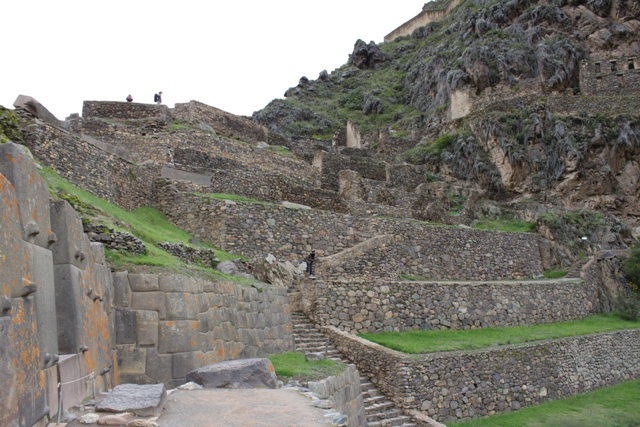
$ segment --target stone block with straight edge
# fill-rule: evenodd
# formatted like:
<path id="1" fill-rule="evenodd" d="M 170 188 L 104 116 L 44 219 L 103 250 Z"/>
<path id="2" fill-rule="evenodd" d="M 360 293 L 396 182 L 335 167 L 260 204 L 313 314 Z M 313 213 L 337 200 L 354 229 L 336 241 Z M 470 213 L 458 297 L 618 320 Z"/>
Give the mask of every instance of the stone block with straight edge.
<path id="1" fill-rule="evenodd" d="M 250 388 L 266 388 L 275 389 L 277 386 L 277 379 L 274 368 L 269 359 L 263 358 L 258 359 L 245 359 L 228 361 L 210 365 L 204 367 L 190 372 L 187 376 L 187 381 L 192 381 L 204 386 L 206 388 L 231 388 L 235 389 Z"/>
<path id="2" fill-rule="evenodd" d="M 126 412 L 132 412 L 139 416 L 159 416 L 167 396 L 164 384 L 143 385 L 129 384 L 123 384 L 115 387 L 103 401 L 96 403 L 96 410 L 100 411 L 121 413 Z"/>
<path id="3" fill-rule="evenodd" d="M 61 200 L 59 201 L 50 201 L 51 224 L 51 228 L 57 237 L 57 241 L 52 244 L 50 248 L 53 253 L 54 265 L 71 264 L 83 270 L 88 265 L 89 257 L 90 243 L 83 230 L 83 226 L 80 218 L 68 202 Z"/>
<path id="4" fill-rule="evenodd" d="M 12 143 L 0 144 L 0 171 L 13 185 L 17 197 L 21 218 L 23 240 L 47 249 L 56 240 L 52 232 L 49 207 L 49 191 L 47 183 L 40 177 L 35 164 L 31 159 L 24 146 Z"/>

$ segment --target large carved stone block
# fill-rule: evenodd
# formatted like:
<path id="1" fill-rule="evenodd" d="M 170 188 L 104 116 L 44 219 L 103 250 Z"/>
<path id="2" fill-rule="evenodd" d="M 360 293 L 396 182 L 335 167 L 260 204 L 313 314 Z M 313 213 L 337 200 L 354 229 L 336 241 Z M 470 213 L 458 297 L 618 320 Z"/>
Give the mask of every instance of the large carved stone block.
<path id="1" fill-rule="evenodd" d="M 41 356 L 41 362 L 40 366 L 43 368 L 51 366 L 55 363 L 56 355 L 58 352 L 58 339 L 56 313 L 54 274 L 53 259 L 51 251 L 29 243 L 25 243 L 29 256 L 29 261 L 32 280 L 37 286 L 37 291 L 34 295 L 36 310 L 37 327 L 39 339 L 39 345 Z"/>
<path id="2" fill-rule="evenodd" d="M 138 347 L 134 344 L 127 344 L 123 345 L 117 345 L 117 356 L 119 371 L 120 374 L 144 374 L 146 369 L 146 349 Z"/>
<path id="3" fill-rule="evenodd" d="M 184 276 L 176 275 L 170 276 L 159 276 L 158 281 L 161 292 L 185 292 L 194 294 L 198 294 L 198 284 L 196 279 Z"/>
<path id="4" fill-rule="evenodd" d="M 165 294 L 161 292 L 133 292 L 131 298 L 131 308 L 135 310 L 149 310 L 158 312 L 160 320 L 166 320 L 166 313 Z"/>
<path id="5" fill-rule="evenodd" d="M 136 344 L 137 322 L 137 318 L 136 311 L 126 308 L 116 309 L 116 340 L 117 344 Z"/>
<path id="6" fill-rule="evenodd" d="M 200 359 L 202 357 L 202 353 L 198 351 L 199 352 L 177 353 L 172 355 L 173 359 L 172 364 L 172 375 L 174 379 L 186 378 L 187 374 L 192 371 L 201 367 L 203 364 Z"/>
<path id="7" fill-rule="evenodd" d="M 158 282 L 158 276 L 149 274 L 129 274 L 129 281 L 131 288 L 132 292 L 145 292 L 156 291 L 160 290 Z"/>
<path id="8" fill-rule="evenodd" d="M 28 295 L 36 291 L 36 285 L 29 280 L 28 268 L 29 266 L 27 249 L 22 237 L 22 229 L 18 201 L 12 184 L 4 175 L 0 174 L 0 290 L 2 298 L 13 298 Z M 0 308 L 0 316 L 6 315 L 10 308 L 10 304 L 7 299 Z"/>
<path id="9" fill-rule="evenodd" d="M 36 167 L 23 146 L 12 143 L 0 144 L 0 172 L 12 183 L 15 190 L 21 215 L 22 229 L 22 235 L 24 240 L 47 249 L 56 240 L 51 230 L 49 207 L 49 193 L 47 184 L 38 173 Z"/>
<path id="10" fill-rule="evenodd" d="M 137 344 L 140 346 L 156 346 L 158 342 L 158 337 L 159 317 L 157 312 L 153 311 L 136 311 L 137 321 L 136 333 L 137 339 Z"/>
<path id="11" fill-rule="evenodd" d="M 199 302 L 198 295 L 189 293 L 179 292 L 170 292 L 166 294 L 167 320 L 197 320 L 199 312 Z"/>
<path id="12" fill-rule="evenodd" d="M 172 379 L 172 354 L 161 354 L 154 348 L 148 348 L 146 351 L 146 375 L 157 380 L 159 382 L 165 383 Z"/>
<path id="13" fill-rule="evenodd" d="M 117 307 L 129 307 L 131 304 L 131 290 L 129 282 L 129 277 L 127 272 L 113 272 L 114 296 L 113 306 Z"/>
<path id="14" fill-rule="evenodd" d="M 58 343 L 60 354 L 75 354 L 84 350 L 83 335 L 81 327 L 82 319 L 80 310 L 82 273 L 80 269 L 70 264 L 54 265 L 57 327 L 58 335 Z"/>
<path id="15" fill-rule="evenodd" d="M 164 322 L 160 322 L 159 333 L 159 340 L 158 349 L 160 353 L 168 353 L 189 352 L 197 349 L 197 321 L 168 321 Z"/>
<path id="16" fill-rule="evenodd" d="M 83 270 L 89 263 L 90 242 L 84 233 L 81 220 L 77 214 L 69 204 L 65 201 L 50 201 L 51 215 L 51 226 L 58 239 L 51 247 L 53 254 L 54 264 L 71 264 Z"/>

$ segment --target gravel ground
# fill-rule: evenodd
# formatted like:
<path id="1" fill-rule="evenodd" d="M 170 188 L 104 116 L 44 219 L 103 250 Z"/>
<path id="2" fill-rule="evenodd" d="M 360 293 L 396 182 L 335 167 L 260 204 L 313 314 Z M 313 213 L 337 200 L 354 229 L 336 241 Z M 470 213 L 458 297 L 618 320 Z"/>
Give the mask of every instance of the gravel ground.
<path id="1" fill-rule="evenodd" d="M 157 422 L 160 427 L 260 427 L 298 427 L 329 426 L 323 416 L 325 411 L 311 406 L 311 399 L 298 393 L 296 389 L 245 389 L 239 390 L 217 389 L 185 391 L 179 390 L 169 395 L 164 410 Z"/>

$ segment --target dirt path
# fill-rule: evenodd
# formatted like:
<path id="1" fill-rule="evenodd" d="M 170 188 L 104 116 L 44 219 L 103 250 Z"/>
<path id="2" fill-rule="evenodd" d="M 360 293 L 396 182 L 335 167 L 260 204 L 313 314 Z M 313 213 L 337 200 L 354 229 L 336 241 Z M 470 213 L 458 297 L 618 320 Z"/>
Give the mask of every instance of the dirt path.
<path id="1" fill-rule="evenodd" d="M 238 390 L 216 389 L 207 390 L 176 391 L 169 395 L 163 412 L 157 421 L 160 427 L 285 427 L 300 427 L 327 426 L 322 410 L 311 406 L 311 399 L 300 394 L 294 389 L 279 389 L 275 390 L 261 389 Z"/>

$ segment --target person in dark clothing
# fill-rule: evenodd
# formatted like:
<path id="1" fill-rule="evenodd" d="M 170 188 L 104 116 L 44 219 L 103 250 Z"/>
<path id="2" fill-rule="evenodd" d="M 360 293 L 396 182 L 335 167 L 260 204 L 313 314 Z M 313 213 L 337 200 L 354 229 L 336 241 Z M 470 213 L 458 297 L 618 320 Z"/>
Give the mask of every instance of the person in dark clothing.
<path id="1" fill-rule="evenodd" d="M 307 264 L 306 272 L 309 273 L 309 278 L 314 278 L 313 273 L 313 264 L 315 260 L 315 250 L 312 250 L 310 254 L 306 257 L 305 261 Z"/>
<path id="2" fill-rule="evenodd" d="M 162 104 L 162 95 L 163 91 L 162 93 L 161 91 L 154 95 L 154 102 L 159 105 Z"/>
<path id="3" fill-rule="evenodd" d="M 132 94 L 129 94 L 126 99 L 127 102 L 132 102 L 133 100 L 132 96 L 130 95 Z"/>

